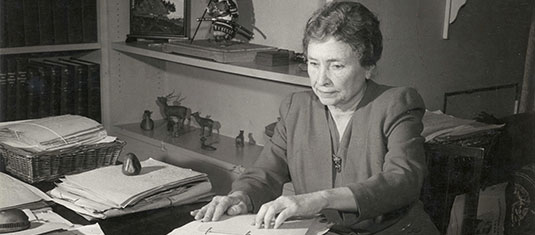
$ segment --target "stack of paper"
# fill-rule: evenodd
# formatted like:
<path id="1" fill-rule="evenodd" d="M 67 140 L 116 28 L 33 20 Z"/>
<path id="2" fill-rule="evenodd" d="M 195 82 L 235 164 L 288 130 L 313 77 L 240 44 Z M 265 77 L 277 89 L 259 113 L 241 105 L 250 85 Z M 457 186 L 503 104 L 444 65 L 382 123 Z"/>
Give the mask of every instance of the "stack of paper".
<path id="1" fill-rule="evenodd" d="M 206 196 L 210 196 L 211 187 L 206 174 L 201 173 L 171 165 L 154 159 L 149 159 L 141 163 L 142 169 L 139 175 L 127 176 L 122 173 L 120 165 L 104 167 L 74 175 L 68 175 L 52 190 L 48 192 L 54 201 L 90 218 L 105 218 L 133 212 L 193 202 Z"/>
<path id="2" fill-rule="evenodd" d="M 76 115 L 62 115 L 37 119 L 9 122 L 0 124 L 0 142 L 18 148 L 24 149 L 31 152 L 36 152 L 49 151 L 71 147 L 86 144 L 91 144 L 103 140 L 107 135 L 106 131 L 100 123 L 88 118 Z"/>
<path id="3" fill-rule="evenodd" d="M 502 128 L 504 124 L 499 125 L 482 123 L 474 120 L 463 119 L 459 118 L 449 115 L 445 114 L 439 110 L 437 111 L 426 111 L 422 119 L 423 124 L 424 128 L 422 132 L 422 136 L 425 137 L 425 141 L 428 142 L 438 137 L 449 136 L 451 137 L 456 136 L 461 136 L 482 131 Z"/>

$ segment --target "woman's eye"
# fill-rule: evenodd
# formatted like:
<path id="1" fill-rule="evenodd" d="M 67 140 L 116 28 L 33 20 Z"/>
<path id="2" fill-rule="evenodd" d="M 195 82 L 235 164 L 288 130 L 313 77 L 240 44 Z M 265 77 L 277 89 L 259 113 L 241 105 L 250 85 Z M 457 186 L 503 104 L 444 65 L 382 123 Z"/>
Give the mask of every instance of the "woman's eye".
<path id="1" fill-rule="evenodd" d="M 344 68 L 344 65 L 338 64 L 333 64 L 332 63 L 331 68 L 336 70 Z"/>

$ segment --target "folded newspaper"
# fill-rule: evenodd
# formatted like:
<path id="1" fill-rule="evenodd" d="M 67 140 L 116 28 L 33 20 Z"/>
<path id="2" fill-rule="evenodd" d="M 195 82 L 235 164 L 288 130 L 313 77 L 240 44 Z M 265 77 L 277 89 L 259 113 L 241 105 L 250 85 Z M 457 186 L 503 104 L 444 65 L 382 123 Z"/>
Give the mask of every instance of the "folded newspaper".
<path id="1" fill-rule="evenodd" d="M 150 158 L 141 162 L 142 169 L 139 175 L 129 176 L 122 174 L 121 165 L 109 166 L 73 175 L 66 175 L 57 186 L 48 193 L 55 202 L 75 211 L 89 219 L 96 218 L 105 218 L 139 211 L 189 203 L 211 196 L 211 186 L 206 174 L 179 167 Z"/>
<path id="2" fill-rule="evenodd" d="M 97 143 L 107 137 L 106 131 L 101 124 L 91 119 L 82 116 L 74 115 L 62 115 L 36 119 L 32 119 L 19 121 L 0 123 L 0 142 L 11 146 L 33 152 L 39 152 L 56 150 L 80 145 Z"/>

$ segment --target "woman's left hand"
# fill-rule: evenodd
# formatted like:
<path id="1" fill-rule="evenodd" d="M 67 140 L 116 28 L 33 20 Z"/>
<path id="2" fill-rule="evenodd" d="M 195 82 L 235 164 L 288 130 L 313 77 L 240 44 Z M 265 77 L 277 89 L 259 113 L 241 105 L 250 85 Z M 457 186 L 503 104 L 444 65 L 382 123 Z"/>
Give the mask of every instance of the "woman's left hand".
<path id="1" fill-rule="evenodd" d="M 255 221 L 255 227 L 260 228 L 264 223 L 264 228 L 270 228 L 274 219 L 274 224 L 273 228 L 279 228 L 288 218 L 298 216 L 308 216 L 317 214 L 323 209 L 327 207 L 328 203 L 327 199 L 320 194 L 322 193 L 314 192 L 316 193 L 311 193 L 292 196 L 279 196 L 276 200 L 263 204 L 256 216 Z"/>

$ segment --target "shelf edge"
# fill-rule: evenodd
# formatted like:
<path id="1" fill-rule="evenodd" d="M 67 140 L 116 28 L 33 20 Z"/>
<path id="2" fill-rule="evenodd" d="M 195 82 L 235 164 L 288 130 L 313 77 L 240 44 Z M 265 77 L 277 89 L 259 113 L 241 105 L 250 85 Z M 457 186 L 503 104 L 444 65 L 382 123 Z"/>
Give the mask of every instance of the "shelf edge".
<path id="1" fill-rule="evenodd" d="M 131 46 L 123 42 L 112 43 L 112 48 L 118 51 L 153 58 L 175 63 L 187 65 L 212 70 L 256 78 L 264 80 L 279 82 L 294 85 L 305 87 L 310 87 L 308 78 L 307 77 L 259 69 L 247 67 L 235 64 L 228 64 L 222 63 L 175 54 L 167 53 L 160 51 Z"/>
<path id="2" fill-rule="evenodd" d="M 101 49 L 101 43 L 82 43 L 80 44 L 73 44 L 51 45 L 28 46 L 22 47 L 0 48 L 0 55 L 20 54 L 29 53 L 52 52 L 68 51 L 89 50 L 94 50 Z"/>

